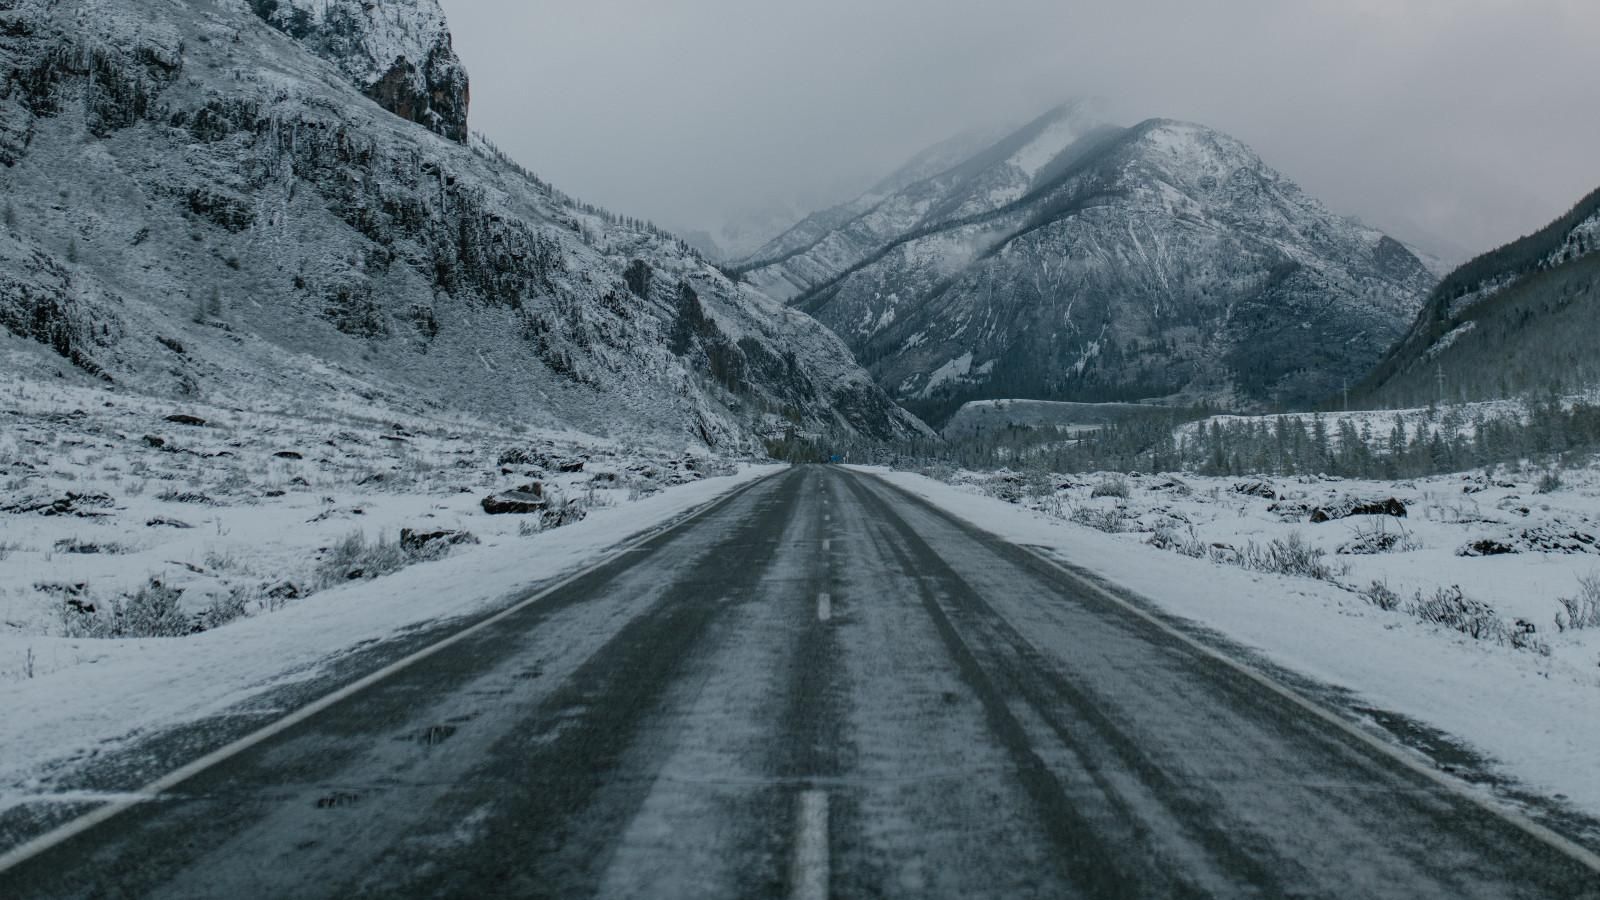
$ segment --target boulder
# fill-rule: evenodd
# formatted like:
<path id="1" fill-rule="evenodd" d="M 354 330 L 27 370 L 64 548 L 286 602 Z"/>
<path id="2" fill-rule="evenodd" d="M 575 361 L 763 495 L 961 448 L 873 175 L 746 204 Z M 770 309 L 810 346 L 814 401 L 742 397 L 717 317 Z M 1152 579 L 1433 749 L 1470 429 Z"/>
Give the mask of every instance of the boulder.
<path id="1" fill-rule="evenodd" d="M 406 552 L 413 555 L 423 555 L 438 552 L 447 547 L 464 544 L 475 544 L 479 542 L 475 536 L 468 532 L 456 530 L 443 530 L 431 532 L 422 532 L 411 529 L 402 529 L 400 537 L 400 547 Z"/>
<path id="2" fill-rule="evenodd" d="M 548 506 L 547 500 L 540 494 L 515 490 L 485 497 L 481 504 L 485 512 L 491 515 L 526 515 L 542 513 Z"/>
<path id="3" fill-rule="evenodd" d="M 1395 498 L 1377 499 L 1363 499 L 1346 497 L 1330 505 L 1315 507 L 1310 514 L 1310 522 L 1316 524 L 1362 515 L 1376 515 L 1403 518 L 1407 516 L 1407 508 L 1403 502 Z"/>
<path id="4" fill-rule="evenodd" d="M 1274 487 L 1263 481 L 1252 481 L 1235 484 L 1232 491 L 1238 494 L 1259 497 L 1271 501 L 1279 500 L 1278 495 Z"/>

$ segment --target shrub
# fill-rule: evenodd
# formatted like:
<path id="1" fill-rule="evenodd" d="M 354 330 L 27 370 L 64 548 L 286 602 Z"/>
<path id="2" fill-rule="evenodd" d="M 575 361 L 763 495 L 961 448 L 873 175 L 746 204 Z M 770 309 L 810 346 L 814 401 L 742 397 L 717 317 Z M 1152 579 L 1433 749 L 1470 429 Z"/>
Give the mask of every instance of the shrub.
<path id="1" fill-rule="evenodd" d="M 1537 494 L 1549 494 L 1558 491 L 1563 487 L 1563 483 L 1558 473 L 1552 470 L 1543 475 L 1538 483 L 1536 490 Z"/>
<path id="2" fill-rule="evenodd" d="M 1308 544 L 1298 532 L 1294 532 L 1284 539 L 1274 539 L 1264 547 L 1253 542 L 1248 543 L 1243 556 L 1243 565 L 1247 568 L 1268 573 L 1311 578 L 1328 581 L 1333 581 L 1336 572 L 1325 562 L 1326 551 Z"/>
<path id="3" fill-rule="evenodd" d="M 1459 586 L 1437 589 L 1432 597 L 1425 597 L 1419 590 L 1407 611 L 1425 623 L 1442 625 L 1477 640 L 1498 640 L 1507 637 L 1507 626 L 1494 609 L 1485 603 L 1465 597 Z"/>
<path id="4" fill-rule="evenodd" d="M 182 590 L 165 586 L 159 581 L 153 579 L 135 593 L 128 596 L 118 611 L 121 621 L 121 637 L 175 637 L 188 634 L 196 629 L 181 609 Z"/>
<path id="5" fill-rule="evenodd" d="M 1373 605 L 1386 612 L 1393 612 L 1401 606 L 1401 597 L 1389 587 L 1386 582 L 1374 581 L 1366 589 L 1360 592 L 1360 596 Z"/>
<path id="6" fill-rule="evenodd" d="M 1127 479 L 1119 475 L 1103 477 L 1093 488 L 1091 492 L 1091 498 L 1112 497 L 1122 499 L 1128 499 L 1131 495 L 1131 488 Z"/>
<path id="7" fill-rule="evenodd" d="M 1396 521 L 1397 530 L 1391 531 L 1388 526 L 1390 520 L 1386 517 L 1377 517 L 1369 524 L 1357 524 L 1354 530 L 1354 538 L 1337 549 L 1339 555 L 1373 555 L 1395 552 L 1404 553 L 1422 549 L 1422 543 Z"/>
<path id="8" fill-rule="evenodd" d="M 389 542 L 381 536 L 376 542 L 369 544 L 363 532 L 359 530 L 352 532 L 328 550 L 318 566 L 315 580 L 319 586 L 324 588 L 349 581 L 374 579 L 400 570 L 413 561 L 398 544 Z"/>
<path id="9" fill-rule="evenodd" d="M 1581 588 L 1577 596 L 1558 599 L 1565 611 L 1556 615 L 1556 623 L 1560 631 L 1600 628 L 1600 571 L 1579 578 Z"/>
<path id="10" fill-rule="evenodd" d="M 1163 522 L 1157 526 L 1155 531 L 1147 541 L 1148 545 L 1161 549 L 1170 550 L 1192 558 L 1203 559 L 1210 557 L 1209 548 L 1199 537 L 1193 525 L 1189 525 L 1186 535 L 1180 534 L 1170 522 Z"/>
<path id="11" fill-rule="evenodd" d="M 92 604 L 70 601 L 62 607 L 63 631 L 67 637 L 103 639 L 132 638 L 179 637 L 200 630 L 181 608 L 182 589 L 168 587 L 153 578 L 137 591 L 111 601 L 109 608 L 98 608 Z"/>
<path id="12" fill-rule="evenodd" d="M 234 588 L 227 596 L 214 599 L 211 603 L 199 616 L 199 630 L 210 630 L 247 616 L 249 603 L 260 592 L 242 588 Z"/>
<path id="13" fill-rule="evenodd" d="M 1551 655 L 1552 651 L 1548 643 L 1538 638 L 1532 625 L 1518 620 L 1517 627 L 1512 628 L 1509 633 L 1509 643 L 1514 649 L 1528 651 L 1547 657 Z"/>
<path id="14" fill-rule="evenodd" d="M 1130 518 L 1124 508 L 1119 506 L 1106 509 L 1087 504 L 1078 504 L 1073 507 L 1068 516 L 1069 521 L 1107 533 L 1121 533 L 1127 530 L 1127 523 Z"/>
<path id="15" fill-rule="evenodd" d="M 467 532 L 443 532 L 432 535 L 414 535 L 402 530 L 402 542 L 391 542 L 381 535 L 376 542 L 369 543 L 362 531 L 356 530 L 327 550 L 317 568 L 314 580 L 317 590 L 350 581 L 369 580 L 393 573 L 417 563 L 441 559 L 449 554 L 452 547 L 462 544 L 477 544 L 479 539 Z"/>

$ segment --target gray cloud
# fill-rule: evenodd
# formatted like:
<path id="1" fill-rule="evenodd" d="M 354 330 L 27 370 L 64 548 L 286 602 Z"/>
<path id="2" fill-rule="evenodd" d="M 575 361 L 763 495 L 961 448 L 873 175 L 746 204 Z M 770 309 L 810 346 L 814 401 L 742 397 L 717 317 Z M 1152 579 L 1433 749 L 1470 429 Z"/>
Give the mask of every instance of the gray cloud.
<path id="1" fill-rule="evenodd" d="M 761 0 L 585 0 L 579 3 L 443 0 L 474 82 L 474 124 L 518 158 L 575 195 L 679 227 L 710 227 L 729 214 L 794 197 L 815 205 L 845 199 L 925 146 L 969 127 L 1024 121 L 1063 98 L 1097 95 L 1124 124 L 1156 115 L 1202 122 L 1238 136 L 1330 206 L 1434 247 L 1479 251 L 1540 226 L 1600 184 L 1600 88 L 1593 59 L 1600 42 L 1600 5 L 1590 0 L 814 0 L 802 3 Z"/>

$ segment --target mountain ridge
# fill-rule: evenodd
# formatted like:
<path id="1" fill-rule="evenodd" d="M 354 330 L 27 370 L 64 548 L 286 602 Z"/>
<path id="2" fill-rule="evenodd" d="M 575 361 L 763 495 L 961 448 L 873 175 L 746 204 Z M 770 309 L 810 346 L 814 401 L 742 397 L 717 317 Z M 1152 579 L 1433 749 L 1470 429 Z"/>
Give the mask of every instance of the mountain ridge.
<path id="1" fill-rule="evenodd" d="M 674 238 L 635 220 L 610 215 L 564 196 L 471 135 L 463 142 L 374 96 L 316 41 L 299 42 L 247 2 L 0 0 L 0 180 L 8 201 L 0 241 L 0 326 L 8 359 L 47 372 L 57 359 L 86 376 L 177 398 L 261 387 L 334 399 L 351 391 L 377 392 L 432 405 L 465 405 L 546 427 L 675 435 L 712 445 L 760 448 L 760 440 L 795 429 L 892 437 L 922 432 L 922 425 L 890 403 L 835 337 L 816 322 L 729 280 Z M 356 40 L 359 47 L 391 46 L 394 35 Z"/>
<path id="2" fill-rule="evenodd" d="M 1584 337 L 1600 330 L 1600 190 L 1595 190 L 1542 229 L 1472 259 L 1443 278 L 1404 335 L 1383 357 L 1355 392 L 1365 402 L 1415 404 L 1459 400 L 1501 399 L 1521 392 L 1585 388 L 1600 380 L 1592 348 Z"/>
<path id="3" fill-rule="evenodd" d="M 838 332 L 896 400 L 933 422 L 971 399 L 1018 398 L 1075 401 L 1171 400 L 1261 407 L 1317 401 L 1360 379 L 1414 315 L 1434 277 L 1402 243 L 1328 210 L 1234 138 L 1195 124 L 1155 118 L 1124 129 L 1082 115 L 1060 131 L 1061 147 L 1036 142 L 1059 124 L 1063 111 L 1054 110 L 981 154 L 882 206 L 919 211 L 922 221 L 884 239 L 881 230 L 848 222 L 792 257 L 745 271 L 750 281 L 810 313 Z"/>

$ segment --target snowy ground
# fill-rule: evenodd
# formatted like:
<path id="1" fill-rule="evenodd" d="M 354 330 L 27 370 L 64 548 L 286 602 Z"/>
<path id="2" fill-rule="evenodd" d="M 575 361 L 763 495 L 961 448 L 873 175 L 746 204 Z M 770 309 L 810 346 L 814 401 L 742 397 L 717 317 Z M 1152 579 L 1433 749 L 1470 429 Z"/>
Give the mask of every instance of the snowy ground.
<path id="1" fill-rule="evenodd" d="M 320 664 L 358 645 L 384 639 L 424 623 L 480 612 L 770 470 L 568 434 L 537 434 L 462 418 L 430 418 L 375 409 L 309 410 L 263 402 L 255 408 L 169 403 L 123 393 L 5 377 L 0 384 L 0 696 L 8 727 L 0 731 L 0 810 L 21 801 L 44 765 L 113 748 L 122 740 L 217 714 L 269 688 L 316 677 Z M 179 637 L 132 636 L 134 597 L 156 582 L 176 602 L 165 618 L 190 634 Z M 551 506 L 551 514 L 489 515 L 480 505 L 486 497 L 536 483 Z M 474 542 L 437 542 L 414 553 L 400 547 L 400 530 L 470 533 Z M 204 425 L 167 421 L 171 415 L 192 416 Z"/>
<path id="2" fill-rule="evenodd" d="M 1600 816 L 1600 665 L 1600 628 L 1558 628 L 1559 598 L 1580 595 L 1580 579 L 1600 571 L 1600 550 L 1584 540 L 1600 532 L 1600 467 L 1562 472 L 1563 486 L 1536 494 L 1538 474 L 1449 476 L 1399 483 L 1354 482 L 1320 479 L 1242 480 L 1163 475 L 1127 478 L 1128 497 L 1118 497 L 1117 476 L 1054 478 L 1013 474 L 942 473 L 939 478 L 871 470 L 1009 540 L 1041 547 L 1174 613 L 1262 652 L 1271 662 L 1356 695 L 1356 703 L 1405 716 L 1452 736 L 1490 760 L 1495 774 L 1591 816 Z M 1452 584 L 1461 586 L 1464 600 L 1487 604 L 1499 626 L 1475 639 L 1446 626 L 1422 622 L 1410 611 L 1420 591 L 1425 601 Z M 1324 578 L 1277 575 L 1240 566 L 1254 544 L 1259 555 L 1294 536 L 1327 554 L 1317 559 L 1329 569 Z M 1407 516 L 1356 516 L 1312 525 L 1312 511 L 1349 498 L 1401 500 Z M 1387 553 L 1348 556 L 1337 551 L 1375 533 L 1400 535 L 1404 541 Z M 1394 610 L 1381 610 L 1360 593 L 1374 581 L 1384 582 L 1400 601 Z M 1487 539 L 1521 551 L 1493 556 L 1458 556 L 1460 549 Z M 1531 550 L 1529 535 L 1567 548 Z"/>

